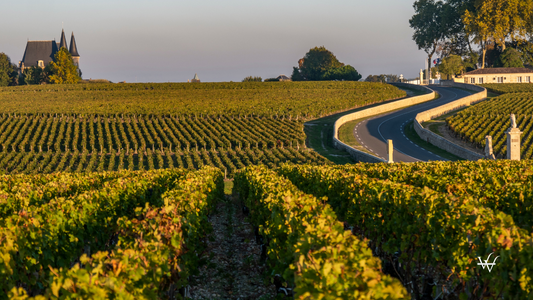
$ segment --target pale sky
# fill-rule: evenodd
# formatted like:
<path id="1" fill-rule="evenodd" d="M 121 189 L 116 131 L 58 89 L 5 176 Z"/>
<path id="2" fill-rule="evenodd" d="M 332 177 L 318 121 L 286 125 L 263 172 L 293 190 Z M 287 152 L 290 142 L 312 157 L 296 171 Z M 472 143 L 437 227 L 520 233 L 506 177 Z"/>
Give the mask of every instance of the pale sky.
<path id="1" fill-rule="evenodd" d="M 80 67 L 85 78 L 133 82 L 183 82 L 197 74 L 202 81 L 240 81 L 247 76 L 260 76 L 264 79 L 284 74 L 290 76 L 293 66 L 314 46 L 326 46 L 341 62 L 352 65 L 364 78 L 370 74 L 402 74 L 407 78 L 414 78 L 424 66 L 425 53 L 419 50 L 412 40 L 413 31 L 408 22 L 414 12 L 412 6 L 415 0 L 335 0 L 329 1 L 305 0 L 265 1 L 247 0 L 191 0 L 187 1 L 165 0 L 95 0 L 89 1 L 43 0 L 17 0 L 5 5 L 0 20 L 0 52 L 6 53 L 15 64 L 22 59 L 27 40 L 60 40 L 62 22 L 69 44 L 71 32 L 74 32 L 80 57 Z"/>

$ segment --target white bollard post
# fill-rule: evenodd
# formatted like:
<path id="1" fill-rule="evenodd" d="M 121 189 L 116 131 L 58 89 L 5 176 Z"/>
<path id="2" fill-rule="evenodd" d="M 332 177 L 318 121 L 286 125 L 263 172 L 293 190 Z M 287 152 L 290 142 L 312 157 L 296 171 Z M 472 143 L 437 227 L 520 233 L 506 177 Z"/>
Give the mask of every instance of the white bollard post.
<path id="1" fill-rule="evenodd" d="M 393 152 L 394 150 L 393 145 L 393 141 L 390 139 L 388 139 L 387 142 L 387 148 L 388 158 L 387 162 L 389 163 L 393 163 Z"/>

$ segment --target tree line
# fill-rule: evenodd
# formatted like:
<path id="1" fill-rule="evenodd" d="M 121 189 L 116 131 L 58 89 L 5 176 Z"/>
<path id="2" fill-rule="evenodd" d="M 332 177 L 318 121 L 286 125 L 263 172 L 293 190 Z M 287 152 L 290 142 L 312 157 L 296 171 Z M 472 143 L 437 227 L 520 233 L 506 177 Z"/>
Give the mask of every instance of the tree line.
<path id="1" fill-rule="evenodd" d="M 433 55 L 441 56 L 442 62 L 438 70 L 447 75 L 453 75 L 478 68 L 503 67 L 521 67 L 533 65 L 533 45 L 532 41 L 533 27 L 533 0 L 418 0 L 413 5 L 415 13 L 409 21 L 410 27 L 414 29 L 413 39 L 421 50 L 425 51 L 428 56 L 428 62 L 431 67 Z"/>
<path id="2" fill-rule="evenodd" d="M 0 53 L 0 86 L 6 86 L 25 85 L 49 83 L 52 84 L 68 84 L 77 83 L 81 78 L 81 70 L 73 63 L 71 54 L 69 52 L 64 46 L 54 55 L 54 61 L 51 62 L 44 68 L 33 66 L 29 68 L 25 68 L 24 71 L 19 73 L 19 69 L 16 64 L 12 63 L 9 57 L 4 53 Z"/>
<path id="3" fill-rule="evenodd" d="M 363 77 L 357 72 L 355 68 L 349 65 L 346 65 L 338 60 L 333 53 L 328 50 L 323 46 L 319 47 L 315 47 L 309 50 L 304 57 L 299 60 L 298 67 L 293 67 L 293 72 L 291 78 L 294 81 L 318 81 L 322 80 L 357 81 Z"/>
<path id="4" fill-rule="evenodd" d="M 299 59 L 298 63 L 298 67 L 293 67 L 293 71 L 290 79 L 293 81 L 359 81 L 362 77 L 354 67 L 340 62 L 332 52 L 323 46 L 310 49 L 303 58 Z M 241 81 L 246 82 L 262 82 L 262 77 L 248 76 Z M 281 80 L 278 78 L 266 78 L 264 82 L 279 81 Z"/>

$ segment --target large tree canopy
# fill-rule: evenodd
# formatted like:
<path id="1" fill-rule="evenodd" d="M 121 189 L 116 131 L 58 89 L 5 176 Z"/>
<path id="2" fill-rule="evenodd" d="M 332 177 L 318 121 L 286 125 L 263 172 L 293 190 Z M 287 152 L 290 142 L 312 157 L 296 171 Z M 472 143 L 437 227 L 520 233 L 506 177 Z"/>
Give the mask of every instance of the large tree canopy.
<path id="1" fill-rule="evenodd" d="M 5 86 L 12 85 L 13 83 L 17 78 L 16 66 L 12 64 L 10 58 L 4 53 L 0 53 L 0 86 Z"/>
<path id="2" fill-rule="evenodd" d="M 414 2 L 415 13 L 409 23 L 414 30 L 413 39 L 420 49 L 425 51 L 429 57 L 436 52 L 443 58 L 453 55 L 458 55 L 462 57 L 470 57 L 468 63 L 472 66 L 471 53 L 477 50 L 472 48 L 472 43 L 479 45 L 480 67 L 499 65 L 506 48 L 510 46 L 518 50 L 521 56 L 521 61 L 529 61 L 529 47 L 524 48 L 522 44 L 528 44 L 533 36 L 533 0 L 418 0 Z M 494 54 L 499 56 L 493 59 Z M 478 67 L 476 62 L 473 67 Z"/>
<path id="3" fill-rule="evenodd" d="M 443 59 L 442 63 L 439 66 L 439 71 L 443 74 L 449 76 L 454 76 L 461 73 L 464 69 L 464 65 L 461 57 L 457 55 L 451 55 L 448 57 Z"/>
<path id="4" fill-rule="evenodd" d="M 46 79 L 46 75 L 42 68 L 41 68 L 37 66 L 33 66 L 33 67 L 25 69 L 22 75 L 22 79 L 20 83 L 21 84 L 32 85 L 39 84 L 43 83 Z"/>
<path id="5" fill-rule="evenodd" d="M 355 69 L 355 68 L 349 65 L 347 65 L 337 68 L 332 68 L 326 71 L 323 76 L 321 80 L 338 80 L 357 81 L 361 79 L 362 77 Z"/>
<path id="6" fill-rule="evenodd" d="M 73 63 L 71 55 L 67 49 L 63 47 L 55 55 L 55 60 L 47 66 L 46 71 L 48 74 L 48 78 L 50 83 L 61 84 L 70 84 L 77 83 L 81 79 L 77 67 Z"/>
<path id="7" fill-rule="evenodd" d="M 352 66 L 346 65 L 338 61 L 334 54 L 328 50 L 324 46 L 312 48 L 302 59 L 299 60 L 299 66 L 293 68 L 293 72 L 291 78 L 294 81 L 300 81 L 307 80 L 311 81 L 326 80 L 357 80 L 361 79 L 361 75 Z"/>
<path id="8" fill-rule="evenodd" d="M 431 66 L 432 57 L 436 52 L 439 41 L 444 38 L 445 32 L 443 29 L 443 15 L 444 17 L 443 3 L 440 1 L 435 2 L 434 0 L 418 0 L 413 5 L 416 14 L 409 20 L 410 27 L 414 29 L 413 39 L 417 45 L 419 49 L 425 51 L 428 56 L 428 65 Z"/>
<path id="9" fill-rule="evenodd" d="M 504 51 L 506 47 L 506 39 L 509 38 L 512 40 L 521 39 L 526 32 L 526 21 L 521 9 L 527 9 L 521 5 L 529 0 L 485 0 L 483 1 L 476 1 L 473 9 L 466 10 L 463 19 L 465 26 L 467 32 L 475 37 L 475 41 L 479 44 L 482 51 L 482 68 L 485 68 L 485 58 L 487 47 L 487 43 L 493 42 L 501 47 Z"/>
<path id="10" fill-rule="evenodd" d="M 500 56 L 500 62 L 502 67 L 516 67 L 523 68 L 524 66 L 522 61 L 520 52 L 513 48 L 507 48 Z"/>

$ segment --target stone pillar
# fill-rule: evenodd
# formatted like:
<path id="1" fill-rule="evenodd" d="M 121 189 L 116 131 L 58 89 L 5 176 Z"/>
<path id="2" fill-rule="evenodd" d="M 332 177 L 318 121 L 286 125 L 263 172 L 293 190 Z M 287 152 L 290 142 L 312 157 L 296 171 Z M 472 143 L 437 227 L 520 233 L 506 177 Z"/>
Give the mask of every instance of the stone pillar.
<path id="1" fill-rule="evenodd" d="M 485 158 L 488 159 L 492 159 L 492 160 L 496 159 L 493 153 L 492 141 L 492 137 L 488 135 L 484 138 L 486 138 L 485 155 Z"/>
<path id="2" fill-rule="evenodd" d="M 506 131 L 507 139 L 507 159 L 514 160 L 520 160 L 520 137 L 522 133 L 517 127 L 515 115 L 511 113 L 511 127 Z"/>
<path id="3" fill-rule="evenodd" d="M 393 141 L 390 139 L 388 139 L 387 142 L 387 149 L 388 157 L 387 162 L 389 163 L 393 163 L 393 150 L 394 152 L 393 145 Z"/>
<path id="4" fill-rule="evenodd" d="M 421 68 L 420 73 L 420 85 L 423 85 L 423 71 Z"/>

